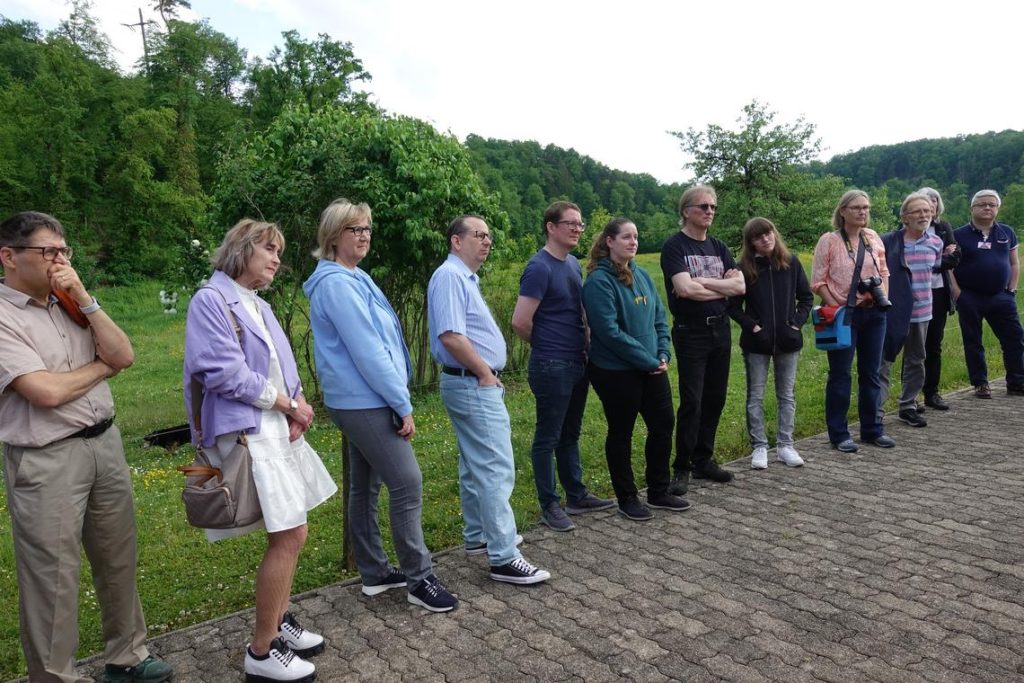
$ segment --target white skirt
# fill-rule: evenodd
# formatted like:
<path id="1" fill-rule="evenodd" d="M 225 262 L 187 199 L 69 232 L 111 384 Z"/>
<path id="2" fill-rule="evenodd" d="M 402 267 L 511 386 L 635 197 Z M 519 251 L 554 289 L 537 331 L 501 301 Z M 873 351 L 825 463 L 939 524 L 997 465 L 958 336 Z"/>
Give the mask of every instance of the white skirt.
<path id="1" fill-rule="evenodd" d="M 252 460 L 253 476 L 263 514 L 263 519 L 245 527 L 226 529 L 206 529 L 207 539 L 211 542 L 245 534 L 264 527 L 270 533 L 294 528 L 306 523 L 308 511 L 321 504 L 337 491 L 337 486 L 318 455 L 302 437 L 293 442 L 288 441 L 289 432 L 287 420 L 281 412 L 264 410 L 262 414 L 260 433 L 246 435 Z M 233 448 L 237 434 L 223 434 L 216 439 L 215 448 L 206 450 L 212 465 L 217 467 Z"/>

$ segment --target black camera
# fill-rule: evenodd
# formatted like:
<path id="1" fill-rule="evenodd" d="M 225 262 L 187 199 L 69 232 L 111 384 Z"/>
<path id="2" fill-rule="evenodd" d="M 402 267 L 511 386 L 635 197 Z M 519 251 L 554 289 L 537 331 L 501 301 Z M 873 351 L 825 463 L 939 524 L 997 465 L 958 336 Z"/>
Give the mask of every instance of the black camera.
<path id="1" fill-rule="evenodd" d="M 858 293 L 867 293 L 871 295 L 875 303 L 875 305 L 883 309 L 887 309 L 891 307 L 892 303 L 887 297 L 885 292 L 881 285 L 882 284 L 881 277 L 873 276 L 859 282 L 857 288 Z"/>

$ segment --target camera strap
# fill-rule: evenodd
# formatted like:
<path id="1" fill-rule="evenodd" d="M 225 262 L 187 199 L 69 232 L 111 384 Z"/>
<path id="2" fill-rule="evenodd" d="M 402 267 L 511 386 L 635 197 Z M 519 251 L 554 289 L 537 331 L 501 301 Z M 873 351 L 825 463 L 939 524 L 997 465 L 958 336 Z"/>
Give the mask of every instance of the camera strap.
<path id="1" fill-rule="evenodd" d="M 854 251 L 851 243 L 845 230 L 840 229 L 839 231 L 845 243 L 850 258 L 855 261 L 852 280 L 848 293 L 846 305 L 852 308 L 856 306 L 856 302 L 857 286 L 860 281 L 860 276 L 864 260 L 864 255 L 867 250 L 866 240 L 862 232 L 859 235 L 859 244 L 855 258 Z M 873 253 L 871 258 L 874 260 Z"/>

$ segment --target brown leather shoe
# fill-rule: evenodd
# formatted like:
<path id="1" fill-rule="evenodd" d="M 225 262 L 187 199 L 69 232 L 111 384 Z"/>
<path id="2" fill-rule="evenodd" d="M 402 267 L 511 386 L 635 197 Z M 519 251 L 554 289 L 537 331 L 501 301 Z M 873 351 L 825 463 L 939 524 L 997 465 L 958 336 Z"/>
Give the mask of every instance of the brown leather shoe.
<path id="1" fill-rule="evenodd" d="M 975 397 L 983 399 L 992 399 L 992 394 L 990 386 L 987 382 L 976 386 L 975 389 Z"/>

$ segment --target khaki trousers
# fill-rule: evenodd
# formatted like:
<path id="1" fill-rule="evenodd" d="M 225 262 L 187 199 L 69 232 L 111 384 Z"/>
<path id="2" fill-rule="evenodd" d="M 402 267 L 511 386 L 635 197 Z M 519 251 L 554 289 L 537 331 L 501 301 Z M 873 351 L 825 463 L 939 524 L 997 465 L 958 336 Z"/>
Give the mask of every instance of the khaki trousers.
<path id="1" fill-rule="evenodd" d="M 4 464 L 5 481 L 12 526 L 18 579 L 21 639 L 31 682 L 86 683 L 91 680 L 76 673 L 74 665 L 78 642 L 78 605 L 81 551 L 83 544 L 90 563 L 102 620 L 106 663 L 125 666 L 135 666 L 149 655 L 145 645 L 146 629 L 136 585 L 136 532 L 131 481 L 118 428 L 114 426 L 94 439 L 69 439 L 41 448 L 6 446 Z"/>

